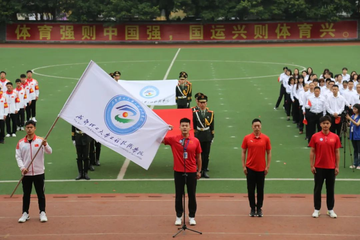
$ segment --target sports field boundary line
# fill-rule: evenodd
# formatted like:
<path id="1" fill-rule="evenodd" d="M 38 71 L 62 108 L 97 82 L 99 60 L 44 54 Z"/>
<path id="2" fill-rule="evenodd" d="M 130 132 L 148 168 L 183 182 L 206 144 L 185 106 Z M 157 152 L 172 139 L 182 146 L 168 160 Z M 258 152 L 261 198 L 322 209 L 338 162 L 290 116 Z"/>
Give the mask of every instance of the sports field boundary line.
<path id="1" fill-rule="evenodd" d="M 124 179 L 124 177 L 126 173 L 128 167 L 130 163 L 130 160 L 126 158 L 123 164 L 117 177 L 117 179 Z M 181 49 L 182 48 L 178 48 L 178 49 L 173 58 L 164 76 L 163 80 L 166 80 L 176 59 Z M 154 107 L 154 105 L 152 105 L 151 104 L 150 109 L 153 109 Z"/>
<path id="2" fill-rule="evenodd" d="M 160 178 L 148 179 L 96 179 L 92 178 L 91 180 L 85 180 L 65 179 L 61 179 L 45 180 L 45 182 L 55 182 L 53 183 L 60 182 L 93 182 L 115 182 L 119 181 L 126 182 L 165 182 L 174 181 L 174 179 L 172 178 L 166 178 L 158 179 Z M 265 181 L 314 181 L 314 179 L 312 178 L 265 178 Z M 211 178 L 207 179 L 202 179 L 198 181 L 246 181 L 246 178 Z M 360 182 L 360 179 L 356 178 L 355 179 L 347 178 L 337 178 L 336 181 L 347 182 Z M 16 183 L 19 181 L 17 180 L 0 180 L 0 183 Z"/>
<path id="3" fill-rule="evenodd" d="M 16 234 L 0 235 L 1 238 L 24 237 L 24 238 L 33 237 L 45 237 L 68 236 L 101 236 L 120 235 L 118 236 L 127 235 L 133 235 L 131 236 L 137 235 L 141 236 L 152 235 L 154 236 L 159 235 L 167 235 L 171 236 L 174 232 L 148 232 L 144 233 L 138 232 L 121 232 L 105 233 L 90 232 L 86 233 L 48 233 L 40 234 L 42 233 L 36 234 Z M 231 235 L 240 236 L 245 235 L 250 236 L 252 235 L 257 236 L 261 235 L 268 236 L 305 236 L 330 237 L 360 237 L 360 234 L 342 234 L 320 233 L 285 233 L 277 232 L 279 233 L 271 232 L 273 233 L 265 232 L 267 233 L 261 232 L 254 232 L 250 233 L 242 232 L 202 232 L 206 235 Z"/>

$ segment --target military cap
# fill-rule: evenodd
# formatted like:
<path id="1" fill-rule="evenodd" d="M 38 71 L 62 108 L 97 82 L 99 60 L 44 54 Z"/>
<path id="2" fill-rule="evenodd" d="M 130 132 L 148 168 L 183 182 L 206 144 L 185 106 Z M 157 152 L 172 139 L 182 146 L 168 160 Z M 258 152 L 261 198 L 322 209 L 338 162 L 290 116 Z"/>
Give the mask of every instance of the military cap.
<path id="1" fill-rule="evenodd" d="M 180 80 L 182 78 L 188 78 L 188 74 L 184 71 L 183 71 L 181 72 L 180 72 L 179 76 Z"/>
<path id="2" fill-rule="evenodd" d="M 114 73 L 110 72 L 112 73 L 109 73 L 110 77 L 114 78 L 112 77 L 114 77 Z"/>
<path id="3" fill-rule="evenodd" d="M 199 92 L 195 94 L 195 99 L 199 98 L 198 97 L 198 96 L 203 95 L 205 95 L 203 93 Z"/>
<path id="4" fill-rule="evenodd" d="M 207 102 L 208 101 L 208 97 L 205 95 L 201 95 L 197 97 L 197 100 L 200 102 Z"/>
<path id="5" fill-rule="evenodd" d="M 121 75 L 120 71 L 115 71 L 113 74 L 114 76 L 119 75 Z"/>

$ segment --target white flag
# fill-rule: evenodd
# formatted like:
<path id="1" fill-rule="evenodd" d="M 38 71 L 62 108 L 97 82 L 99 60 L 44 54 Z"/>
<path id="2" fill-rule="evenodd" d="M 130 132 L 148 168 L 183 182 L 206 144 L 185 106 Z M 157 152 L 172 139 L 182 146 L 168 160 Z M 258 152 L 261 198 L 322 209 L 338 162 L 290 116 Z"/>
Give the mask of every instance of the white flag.
<path id="1" fill-rule="evenodd" d="M 144 104 L 138 100 L 112 78 L 94 62 L 91 61 L 59 114 L 59 116 L 97 141 L 132 161 L 145 169 L 148 169 L 162 141 L 168 130 L 168 125 L 158 116 Z"/>
<path id="2" fill-rule="evenodd" d="M 175 90 L 179 80 L 169 80 L 163 81 L 165 80 L 143 81 L 125 81 L 121 80 L 117 82 L 123 87 L 129 91 L 135 97 L 142 102 L 147 105 L 176 105 L 175 96 Z"/>

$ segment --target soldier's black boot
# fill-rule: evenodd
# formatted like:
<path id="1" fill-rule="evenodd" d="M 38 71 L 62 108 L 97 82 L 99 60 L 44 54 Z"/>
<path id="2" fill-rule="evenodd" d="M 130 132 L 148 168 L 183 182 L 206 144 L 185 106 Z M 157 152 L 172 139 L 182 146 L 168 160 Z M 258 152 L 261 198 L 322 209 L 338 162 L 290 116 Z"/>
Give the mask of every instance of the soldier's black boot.
<path id="1" fill-rule="evenodd" d="M 90 180 L 90 177 L 89 177 L 86 169 L 84 172 L 84 179 L 89 180 Z"/>
<path id="2" fill-rule="evenodd" d="M 79 180 L 83 178 L 83 172 L 82 161 L 77 160 L 78 172 L 79 173 L 77 177 L 76 176 L 75 180 Z"/>

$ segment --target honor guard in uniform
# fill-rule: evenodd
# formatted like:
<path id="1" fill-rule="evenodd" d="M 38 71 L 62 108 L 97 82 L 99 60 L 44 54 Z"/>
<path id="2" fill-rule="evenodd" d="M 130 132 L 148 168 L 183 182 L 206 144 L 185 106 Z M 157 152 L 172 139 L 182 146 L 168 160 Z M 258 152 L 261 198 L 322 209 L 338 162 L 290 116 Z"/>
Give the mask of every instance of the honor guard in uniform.
<path id="1" fill-rule="evenodd" d="M 196 106 L 195 106 L 191 108 L 193 112 L 194 112 L 200 109 L 200 107 L 199 103 L 197 99 L 199 96 L 204 95 L 203 93 L 199 92 L 195 94 Z"/>
<path id="2" fill-rule="evenodd" d="M 100 156 L 101 147 L 101 143 L 98 142 L 93 139 L 91 139 L 90 144 L 90 151 L 89 155 L 90 159 L 90 170 L 93 171 L 94 171 L 94 165 L 99 166 L 100 166 L 99 158 Z"/>
<path id="3" fill-rule="evenodd" d="M 112 78 L 114 78 L 114 73 L 110 72 L 112 73 L 109 73 L 109 76 Z"/>
<path id="4" fill-rule="evenodd" d="M 193 125 L 195 137 L 199 139 L 202 150 L 202 177 L 209 178 L 207 172 L 209 161 L 209 156 L 211 144 L 214 137 L 214 112 L 209 110 L 206 106 L 207 106 L 207 99 L 208 99 L 206 95 L 200 95 L 197 99 L 200 105 L 199 109 L 193 113 Z"/>
<path id="5" fill-rule="evenodd" d="M 89 146 L 91 138 L 80 130 L 72 126 L 72 139 L 73 143 L 76 148 L 77 156 L 77 163 L 79 175 L 76 178 L 76 180 L 83 179 L 90 180 L 89 175 L 88 177 L 89 159 Z"/>
<path id="6" fill-rule="evenodd" d="M 114 80 L 118 82 L 120 79 L 121 75 L 120 71 L 115 71 L 113 74 L 113 78 L 116 79 Z"/>
<path id="7" fill-rule="evenodd" d="M 192 99 L 192 84 L 187 80 L 188 74 L 185 72 L 180 72 L 178 85 L 176 87 L 176 99 L 177 107 L 178 109 L 183 108 L 188 108 L 190 107 L 190 103 Z"/>

